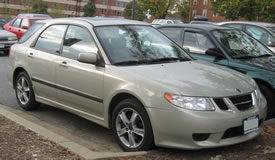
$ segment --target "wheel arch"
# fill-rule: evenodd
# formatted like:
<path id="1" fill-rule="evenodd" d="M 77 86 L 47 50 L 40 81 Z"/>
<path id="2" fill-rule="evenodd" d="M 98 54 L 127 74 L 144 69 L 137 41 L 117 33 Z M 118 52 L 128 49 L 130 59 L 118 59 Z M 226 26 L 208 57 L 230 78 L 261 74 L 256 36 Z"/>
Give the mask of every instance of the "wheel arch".
<path id="1" fill-rule="evenodd" d="M 13 74 L 12 81 L 13 88 L 15 88 L 15 85 L 16 79 L 19 73 L 24 72 L 29 76 L 26 70 L 22 67 L 18 67 L 14 70 Z"/>
<path id="2" fill-rule="evenodd" d="M 142 102 L 138 97 L 133 95 L 133 94 L 125 92 L 120 92 L 122 93 L 118 93 L 114 96 L 112 98 L 109 104 L 108 115 L 108 125 L 111 126 L 112 120 L 112 115 L 115 108 L 117 104 L 123 100 L 131 98 L 133 98 L 140 102 L 144 108 L 145 110 L 146 111 L 144 103 L 142 103 Z M 148 113 L 147 114 L 149 117 Z"/>

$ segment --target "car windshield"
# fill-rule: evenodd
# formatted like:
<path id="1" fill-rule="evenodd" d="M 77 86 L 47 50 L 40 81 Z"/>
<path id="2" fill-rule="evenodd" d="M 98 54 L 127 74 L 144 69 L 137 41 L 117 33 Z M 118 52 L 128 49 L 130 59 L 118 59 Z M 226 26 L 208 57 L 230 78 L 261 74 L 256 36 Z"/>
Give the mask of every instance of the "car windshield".
<path id="1" fill-rule="evenodd" d="M 95 29 L 98 37 L 104 49 L 112 64 L 117 65 L 136 65 L 141 64 L 164 63 L 175 62 L 182 61 L 191 60 L 192 58 L 173 42 L 167 38 L 162 34 L 158 31 L 152 27 L 148 26 L 142 26 L 125 25 L 121 26 L 110 26 L 96 27 Z"/>
<path id="2" fill-rule="evenodd" d="M 272 54 L 271 52 L 260 43 L 243 32 L 238 30 L 230 30 L 226 29 L 228 30 L 218 30 L 212 31 L 212 32 L 217 40 L 229 51 L 231 57 L 234 58 L 249 58 L 267 56 L 271 56 Z"/>

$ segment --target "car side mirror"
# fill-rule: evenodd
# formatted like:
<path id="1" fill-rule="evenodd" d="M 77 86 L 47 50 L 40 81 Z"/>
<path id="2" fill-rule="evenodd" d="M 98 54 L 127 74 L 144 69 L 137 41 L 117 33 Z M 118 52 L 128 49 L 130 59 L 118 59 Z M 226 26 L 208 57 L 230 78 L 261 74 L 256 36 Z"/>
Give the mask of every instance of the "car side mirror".
<path id="1" fill-rule="evenodd" d="M 273 47 L 275 47 L 275 41 L 268 41 L 268 46 Z"/>
<path id="2" fill-rule="evenodd" d="M 217 58 L 222 58 L 220 59 L 225 58 L 226 58 L 222 52 L 219 48 L 210 48 L 206 51 L 206 55 L 213 56 Z"/>
<path id="3" fill-rule="evenodd" d="M 85 63 L 88 63 L 93 64 L 97 63 L 98 59 L 98 54 L 97 54 L 93 52 L 89 53 L 80 53 L 78 56 L 78 61 Z"/>
<path id="4" fill-rule="evenodd" d="M 30 27 L 26 26 L 23 26 L 22 29 L 26 29 L 26 30 Z"/>

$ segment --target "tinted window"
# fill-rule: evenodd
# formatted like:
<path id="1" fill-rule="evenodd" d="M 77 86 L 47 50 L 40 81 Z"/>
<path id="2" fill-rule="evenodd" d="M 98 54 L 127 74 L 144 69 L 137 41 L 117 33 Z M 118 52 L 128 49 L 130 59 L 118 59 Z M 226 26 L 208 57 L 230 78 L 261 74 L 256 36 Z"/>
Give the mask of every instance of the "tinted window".
<path id="1" fill-rule="evenodd" d="M 23 19 L 20 18 L 18 19 L 17 19 L 13 22 L 12 26 L 15 27 L 19 28 L 20 26 L 21 20 Z"/>
<path id="2" fill-rule="evenodd" d="M 67 32 L 64 40 L 63 47 L 62 56 L 73 59 L 77 60 L 79 53 L 88 53 L 92 52 L 97 53 L 97 48 L 95 44 L 95 43 L 91 37 L 89 32 L 85 29 L 80 27 L 74 26 L 70 26 Z"/>
<path id="3" fill-rule="evenodd" d="M 246 25 L 246 32 L 251 35 L 251 36 L 255 38 L 264 44 L 267 45 L 269 40 L 271 40 L 271 36 L 268 32 L 263 29 L 259 27 L 253 26 L 248 25 L 247 27 Z"/>
<path id="4" fill-rule="evenodd" d="M 29 24 L 28 19 L 23 19 L 21 23 L 21 24 L 20 28 L 24 26 L 27 26 L 28 28 Z"/>
<path id="5" fill-rule="evenodd" d="M 238 29 L 242 30 L 242 25 L 240 24 L 225 24 L 225 26 Z"/>
<path id="6" fill-rule="evenodd" d="M 19 43 L 23 43 L 24 42 L 28 39 L 29 39 L 29 36 L 30 38 L 32 34 L 33 36 L 33 32 L 34 33 L 44 25 L 45 24 L 39 23 L 33 25 L 23 34 L 24 35 L 20 38 Z"/>
<path id="7" fill-rule="evenodd" d="M 183 48 L 188 48 L 190 52 L 194 53 L 205 54 L 208 49 L 211 48 L 215 48 L 215 47 L 207 36 L 204 35 L 204 34 L 192 32 L 185 32 L 184 35 Z"/>
<path id="8" fill-rule="evenodd" d="M 175 42 L 181 45 L 180 42 L 181 33 L 182 29 L 180 28 L 162 28 L 159 30 Z"/>
<path id="9" fill-rule="evenodd" d="M 53 25 L 55 26 L 51 26 L 44 31 L 39 37 L 34 48 L 35 48 L 42 51 L 55 54 L 59 51 L 60 51 L 60 48 L 63 36 L 65 31 L 67 27 L 67 25 Z"/>

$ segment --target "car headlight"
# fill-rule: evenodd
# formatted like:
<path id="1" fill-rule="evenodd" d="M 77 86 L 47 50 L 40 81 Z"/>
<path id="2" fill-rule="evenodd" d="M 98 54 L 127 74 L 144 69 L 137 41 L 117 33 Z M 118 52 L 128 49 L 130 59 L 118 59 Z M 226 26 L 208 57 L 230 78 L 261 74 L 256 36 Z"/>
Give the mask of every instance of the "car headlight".
<path id="1" fill-rule="evenodd" d="M 10 36 L 12 37 L 8 37 L 9 42 L 10 41 L 14 41 L 17 40 L 17 37 L 15 36 Z"/>
<path id="2" fill-rule="evenodd" d="M 166 93 L 164 96 L 167 101 L 176 106 L 182 108 L 191 110 L 204 111 L 214 111 L 215 109 L 215 108 L 212 102 L 211 102 L 209 98 L 193 97 L 191 97 L 176 95 Z"/>

